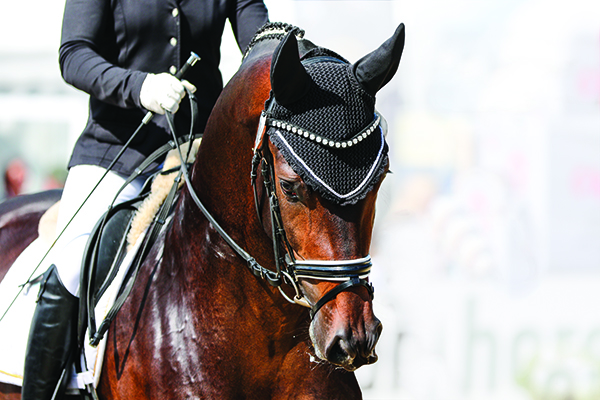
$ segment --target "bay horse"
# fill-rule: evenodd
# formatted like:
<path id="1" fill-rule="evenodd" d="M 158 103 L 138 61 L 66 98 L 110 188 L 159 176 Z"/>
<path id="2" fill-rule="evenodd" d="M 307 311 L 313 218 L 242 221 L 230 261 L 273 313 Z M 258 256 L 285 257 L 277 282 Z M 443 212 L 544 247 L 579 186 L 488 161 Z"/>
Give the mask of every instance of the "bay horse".
<path id="1" fill-rule="evenodd" d="M 374 350 L 383 326 L 373 313 L 373 289 L 366 277 L 371 267 L 369 254 L 377 193 L 388 166 L 387 157 L 378 165 L 379 172 L 358 200 L 346 204 L 334 201 L 301 176 L 266 131 L 278 123 L 269 119 L 265 104 L 273 98 L 284 105 L 312 92 L 303 86 L 311 81 L 300 59 L 318 47 L 302 37 L 303 32 L 286 24 L 271 24 L 257 34 L 245 56 L 240 68 L 224 89 L 209 118 L 198 154 L 170 219 L 140 269 L 135 286 L 110 327 L 98 393 L 100 399 L 357 399 L 363 397 L 353 371 L 378 359 Z M 404 28 L 402 24 L 388 41 L 353 65 L 328 53 L 314 62 L 342 63 L 360 85 L 359 91 L 374 95 L 396 72 L 404 43 Z M 380 116 L 355 138 L 355 143 L 375 131 L 379 136 Z M 19 399 L 18 388 L 1 385 L 0 399 Z M 0 251 L 7 264 L 15 258 L 6 245 Z M 252 256 L 250 262 L 241 258 L 237 246 Z M 226 240 L 218 229 L 225 231 L 236 246 Z M 199 204 L 215 219 L 208 220 Z M 381 147 L 388 148 L 381 132 Z M 342 147 L 353 145 L 351 137 Z"/>

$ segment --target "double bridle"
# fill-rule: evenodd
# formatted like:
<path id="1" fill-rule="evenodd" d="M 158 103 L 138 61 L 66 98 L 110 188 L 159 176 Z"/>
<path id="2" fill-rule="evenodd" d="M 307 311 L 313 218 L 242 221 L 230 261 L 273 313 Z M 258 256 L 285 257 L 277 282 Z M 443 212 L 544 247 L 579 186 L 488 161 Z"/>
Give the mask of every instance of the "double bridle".
<path id="1" fill-rule="evenodd" d="M 374 296 L 374 286 L 367 280 L 372 264 L 370 255 L 359 259 L 341 260 L 297 260 L 286 234 L 275 188 L 273 157 L 268 145 L 269 139 L 265 137 L 266 132 L 265 125 L 280 122 L 269 117 L 268 107 L 261 114 L 255 142 L 252 164 L 251 180 L 259 221 L 263 225 L 258 197 L 257 178 L 260 165 L 265 189 L 269 200 L 272 236 L 276 272 L 262 266 L 230 237 L 205 207 L 192 186 L 187 167 L 176 136 L 172 113 L 165 113 L 174 139 L 174 143 L 182 160 L 181 169 L 189 192 L 193 200 L 210 223 L 237 254 L 246 261 L 248 267 L 254 275 L 265 280 L 271 285 L 277 287 L 284 298 L 290 302 L 310 308 L 310 317 L 313 318 L 323 305 L 332 300 L 340 293 L 355 286 L 364 286 L 372 300 Z M 300 279 L 341 282 L 325 294 L 312 306 L 300 289 Z M 192 108 L 192 128 L 196 112 L 195 96 L 188 91 Z M 284 283 L 292 287 L 295 293 L 293 299 L 281 288 Z M 193 134 L 190 130 L 190 141 Z M 379 116 L 377 116 L 377 124 L 379 124 Z"/>
<path id="2" fill-rule="evenodd" d="M 261 207 L 259 203 L 257 181 L 259 165 L 269 203 L 271 223 L 271 234 L 273 243 L 276 271 L 274 275 L 278 278 L 273 282 L 263 275 L 257 274 L 276 284 L 284 298 L 290 302 L 311 308 L 311 319 L 324 304 L 335 298 L 339 293 L 354 286 L 365 286 L 372 300 L 374 295 L 374 289 L 371 283 L 366 279 L 370 272 L 372 265 L 370 254 L 360 259 L 340 260 L 297 260 L 291 245 L 288 240 L 284 226 L 274 182 L 275 178 L 273 156 L 269 148 L 265 127 L 279 122 L 269 117 L 269 109 L 262 111 L 256 137 L 251 176 L 256 209 L 259 220 L 262 224 Z M 310 305 L 299 286 L 299 279 L 309 279 L 342 282 L 326 293 L 315 305 Z M 295 294 L 291 299 L 281 287 L 282 282 L 294 288 Z"/>

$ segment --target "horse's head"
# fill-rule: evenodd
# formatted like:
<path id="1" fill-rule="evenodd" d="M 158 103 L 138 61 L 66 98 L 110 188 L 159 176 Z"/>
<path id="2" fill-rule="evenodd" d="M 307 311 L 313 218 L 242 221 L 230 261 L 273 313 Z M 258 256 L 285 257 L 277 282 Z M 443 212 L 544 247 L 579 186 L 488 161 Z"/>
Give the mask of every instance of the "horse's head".
<path id="1" fill-rule="evenodd" d="M 385 122 L 375 109 L 375 94 L 396 72 L 404 46 L 404 26 L 400 25 L 393 36 L 376 50 L 352 64 L 329 50 L 315 47 L 300 57 L 294 32 L 288 33 L 275 50 L 271 65 L 271 94 L 262 115 L 256 147 L 255 169 L 260 163 L 271 205 L 258 206 L 265 225 L 270 227 L 279 266 L 287 283 L 296 289 L 296 293 L 287 297 L 311 308 L 310 336 L 317 356 L 350 371 L 376 361 L 375 348 L 383 326 L 374 314 L 372 306 L 373 288 L 367 279 L 371 266 L 369 252 L 375 213 L 375 201 L 380 184 L 388 169 L 388 149 L 385 139 Z"/>

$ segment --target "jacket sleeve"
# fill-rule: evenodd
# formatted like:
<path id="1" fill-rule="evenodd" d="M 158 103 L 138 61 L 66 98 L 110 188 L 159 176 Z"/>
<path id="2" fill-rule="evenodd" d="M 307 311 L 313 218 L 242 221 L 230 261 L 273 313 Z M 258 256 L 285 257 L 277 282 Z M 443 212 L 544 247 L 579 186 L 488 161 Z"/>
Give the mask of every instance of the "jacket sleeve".
<path id="1" fill-rule="evenodd" d="M 268 16 L 268 11 L 263 1 L 264 0 L 237 0 L 236 5 L 235 14 L 230 17 L 232 28 L 239 47 L 244 52 L 257 30 L 269 21 Z"/>
<path id="2" fill-rule="evenodd" d="M 118 53 L 116 46 L 115 33 L 111 28 L 112 14 L 108 0 L 66 0 L 65 10 L 63 19 L 61 45 L 59 51 L 59 62 L 62 76 L 66 82 L 100 100 L 110 104 L 125 108 L 141 107 L 139 96 L 141 86 L 147 74 L 143 72 L 130 70 L 119 67 L 107 59 L 113 58 L 116 60 Z"/>

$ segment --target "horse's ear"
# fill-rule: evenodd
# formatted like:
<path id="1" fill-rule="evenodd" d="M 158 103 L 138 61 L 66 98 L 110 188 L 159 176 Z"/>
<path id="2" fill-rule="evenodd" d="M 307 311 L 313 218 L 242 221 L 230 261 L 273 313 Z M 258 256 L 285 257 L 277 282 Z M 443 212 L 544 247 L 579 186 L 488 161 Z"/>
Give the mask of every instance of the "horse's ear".
<path id="1" fill-rule="evenodd" d="M 400 24 L 392 37 L 382 44 L 379 48 L 360 59 L 353 66 L 353 71 L 355 76 L 365 89 L 369 93 L 374 96 L 383 86 L 389 82 L 396 72 L 398 67 L 404 46 L 405 38 L 405 29 L 404 24 Z"/>
<path id="2" fill-rule="evenodd" d="M 310 86 L 311 79 L 301 62 L 298 49 L 298 44 L 295 35 L 295 31 L 290 31 L 284 38 L 276 48 L 272 58 L 271 71 L 271 86 L 274 93 L 274 96 L 278 103 L 284 106 L 293 103 L 303 97 L 307 92 Z"/>

